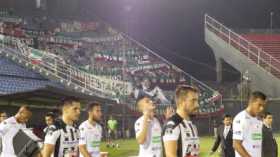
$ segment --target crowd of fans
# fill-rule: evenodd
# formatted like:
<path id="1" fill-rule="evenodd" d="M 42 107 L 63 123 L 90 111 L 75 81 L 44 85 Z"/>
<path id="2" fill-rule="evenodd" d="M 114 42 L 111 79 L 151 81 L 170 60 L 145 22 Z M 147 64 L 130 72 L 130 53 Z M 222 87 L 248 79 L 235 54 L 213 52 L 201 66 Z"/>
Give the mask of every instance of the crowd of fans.
<path id="1" fill-rule="evenodd" d="M 0 24 L 0 33 L 5 35 L 19 38 L 26 44 L 32 47 L 43 51 L 50 55 L 60 58 L 62 63 L 67 63 L 75 66 L 87 73 L 113 80 L 118 80 L 131 82 L 133 85 L 133 91 L 131 94 L 131 98 L 136 99 L 141 95 L 146 94 L 156 99 L 160 104 L 169 105 L 173 103 L 173 95 L 168 94 L 175 86 L 181 83 L 192 83 L 184 73 L 175 67 L 164 62 L 158 57 L 151 53 L 146 49 L 142 47 L 138 44 L 130 40 L 110 27 L 98 22 L 85 22 L 72 20 L 71 22 L 61 20 L 55 24 L 52 20 L 42 17 L 41 20 L 37 18 L 29 23 L 28 20 L 20 18 L 14 22 L 2 20 Z M 216 111 L 220 106 L 217 107 L 212 100 L 213 95 L 213 91 L 210 90 L 201 86 L 201 95 L 206 98 L 201 100 L 201 104 L 206 106 L 202 108 L 204 112 L 209 112 Z M 67 33 L 72 33 L 75 32 L 94 32 L 94 34 L 103 34 L 103 36 L 86 37 L 82 36 L 75 38 L 67 36 Z M 143 82 L 150 82 L 148 87 L 143 86 Z M 45 25 L 51 26 L 46 30 Z M 209 108 L 209 103 L 214 105 Z M 35 26 L 30 26 L 33 22 Z M 42 27 L 42 23 L 44 23 L 44 27 Z"/>

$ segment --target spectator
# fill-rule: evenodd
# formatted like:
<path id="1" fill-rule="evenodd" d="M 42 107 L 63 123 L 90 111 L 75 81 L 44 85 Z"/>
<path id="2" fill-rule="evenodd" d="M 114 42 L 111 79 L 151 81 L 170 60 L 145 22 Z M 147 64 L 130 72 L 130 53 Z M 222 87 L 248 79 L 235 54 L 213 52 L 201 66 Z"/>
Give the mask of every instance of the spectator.
<path id="1" fill-rule="evenodd" d="M 223 157 L 235 157 L 235 153 L 232 144 L 232 117 L 229 115 L 225 115 L 223 121 L 223 125 L 222 125 L 219 127 L 218 127 L 216 140 L 212 148 L 211 153 L 212 154 L 217 150 L 220 144 L 221 144 L 221 152 L 220 156 Z"/>
<path id="2" fill-rule="evenodd" d="M 117 140 L 118 136 L 118 121 L 115 119 L 114 119 L 112 115 L 111 115 L 108 121 L 107 120 L 108 136 L 108 140 L 107 147 L 111 147 L 109 146 L 116 147 L 114 146 L 119 147 L 119 145 L 114 143 L 114 142 L 112 141 Z"/>
<path id="3" fill-rule="evenodd" d="M 278 155 L 278 148 L 277 143 L 272 131 L 273 116 L 270 112 L 266 112 L 263 117 L 263 125 L 262 134 L 263 138 L 262 143 L 262 157 L 277 157 Z"/>

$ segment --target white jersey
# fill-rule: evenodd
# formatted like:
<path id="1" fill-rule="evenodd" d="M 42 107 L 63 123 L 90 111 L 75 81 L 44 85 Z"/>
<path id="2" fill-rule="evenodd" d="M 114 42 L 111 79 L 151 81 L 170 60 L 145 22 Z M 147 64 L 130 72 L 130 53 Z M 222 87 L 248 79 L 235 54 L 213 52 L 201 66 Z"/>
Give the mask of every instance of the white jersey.
<path id="1" fill-rule="evenodd" d="M 97 123 L 94 125 L 90 124 L 88 120 L 86 121 L 85 121 L 79 126 L 80 134 L 79 145 L 86 145 L 87 150 L 91 155 L 93 157 L 100 157 L 100 146 L 102 135 L 102 129 L 101 125 Z M 80 152 L 80 157 L 84 157 L 83 156 Z"/>
<path id="2" fill-rule="evenodd" d="M 233 123 L 233 140 L 241 140 L 243 146 L 249 154 L 253 157 L 261 157 L 262 151 L 262 122 L 255 117 L 253 117 L 250 115 L 244 110 L 235 116 Z M 236 152 L 235 151 L 236 157 L 240 157 L 240 155 Z"/>
<path id="3" fill-rule="evenodd" d="M 177 151 L 177 157 L 198 157 L 199 155 L 199 146 L 200 148 L 199 141 L 198 132 L 196 127 L 191 121 L 187 120 L 184 119 L 177 114 L 175 114 L 167 121 L 164 127 L 163 134 L 163 142 L 170 141 L 177 141 L 177 148 L 176 153 Z"/>
<path id="4" fill-rule="evenodd" d="M 52 131 L 55 130 L 56 126 L 55 128 L 55 125 L 51 125 L 46 127 L 43 129 L 44 134 L 46 135 L 48 131 Z"/>
<path id="5" fill-rule="evenodd" d="M 20 129 L 26 129 L 26 125 L 25 124 L 21 124 L 16 121 L 15 117 L 11 117 L 5 120 L 1 123 L 0 124 L 0 136 L 2 139 L 2 150 L 1 157 L 16 157 L 15 151 L 13 145 L 13 139 Z"/>
<path id="6" fill-rule="evenodd" d="M 137 157 L 161 157 L 162 155 L 162 151 L 161 134 L 162 130 L 159 121 L 155 118 L 153 118 L 149 124 L 148 128 L 148 132 L 145 143 L 140 145 L 139 156 Z M 143 117 L 142 115 L 135 123 L 135 129 L 136 137 L 138 136 L 141 131 L 143 127 Z"/>
<path id="7" fill-rule="evenodd" d="M 78 128 L 73 125 L 69 125 L 65 124 L 62 120 L 60 120 L 55 123 L 55 130 L 49 130 L 46 136 L 45 135 L 45 139 L 44 143 L 47 144 L 54 145 L 55 147 L 54 153 L 53 156 L 56 157 L 78 157 L 79 153 L 78 152 L 78 147 L 79 137 L 80 137 Z"/>

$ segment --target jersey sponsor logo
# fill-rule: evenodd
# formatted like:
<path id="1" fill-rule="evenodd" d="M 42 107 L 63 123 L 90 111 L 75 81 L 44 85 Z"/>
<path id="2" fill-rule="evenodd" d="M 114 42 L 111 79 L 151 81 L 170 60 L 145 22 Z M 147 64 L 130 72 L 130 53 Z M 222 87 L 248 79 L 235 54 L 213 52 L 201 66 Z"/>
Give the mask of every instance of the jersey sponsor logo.
<path id="1" fill-rule="evenodd" d="M 77 143 L 79 142 L 76 140 L 74 141 L 63 141 L 63 144 L 68 145 L 78 144 Z"/>
<path id="2" fill-rule="evenodd" d="M 255 141 L 260 140 L 262 140 L 262 133 L 252 133 L 251 138 L 251 139 Z"/>
<path id="3" fill-rule="evenodd" d="M 154 151 L 161 151 L 161 147 L 159 146 L 155 147 L 152 147 L 151 150 Z"/>
<path id="4" fill-rule="evenodd" d="M 235 123 L 240 124 L 242 122 L 240 120 L 236 120 Z"/>
<path id="5" fill-rule="evenodd" d="M 153 136 L 152 139 L 152 143 L 161 143 L 161 136 Z"/>
<path id="6" fill-rule="evenodd" d="M 200 138 L 195 137 L 191 137 L 187 138 L 186 136 L 185 140 L 188 141 L 195 141 L 199 139 Z"/>
<path id="7" fill-rule="evenodd" d="M 90 146 L 93 147 L 99 147 L 100 145 L 100 141 L 92 141 L 91 143 L 90 141 Z"/>
<path id="8" fill-rule="evenodd" d="M 234 131 L 233 134 L 237 135 L 241 135 L 243 133 L 240 131 Z"/>

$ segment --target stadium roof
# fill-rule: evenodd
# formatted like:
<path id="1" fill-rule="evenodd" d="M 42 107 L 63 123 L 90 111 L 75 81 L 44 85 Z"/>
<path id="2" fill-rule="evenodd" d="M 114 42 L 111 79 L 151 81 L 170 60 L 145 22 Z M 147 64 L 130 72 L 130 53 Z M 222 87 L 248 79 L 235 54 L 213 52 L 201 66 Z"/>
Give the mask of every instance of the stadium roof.
<path id="1" fill-rule="evenodd" d="M 30 103 L 34 104 L 38 104 L 47 105 L 51 107 L 55 107 L 56 106 L 60 103 L 63 98 L 70 96 L 74 96 L 78 98 L 83 102 L 97 101 L 103 103 L 109 104 L 113 104 L 117 102 L 115 102 L 107 99 L 99 98 L 101 97 L 92 96 L 78 92 L 73 91 L 65 88 L 62 88 L 50 86 L 45 86 L 45 87 L 29 91 L 2 95 L 0 97 L 1 100 L 12 101 L 30 102 Z"/>

